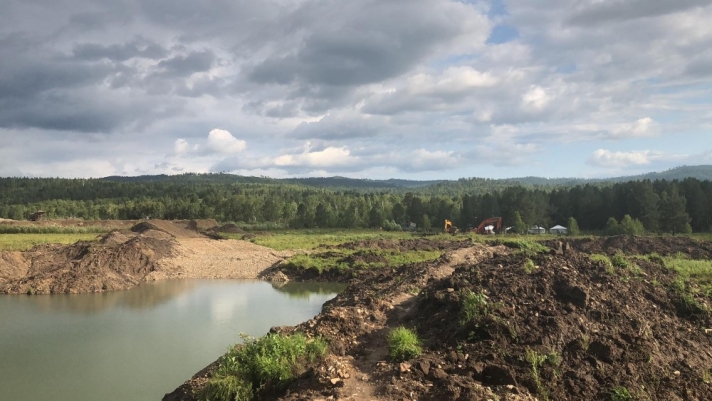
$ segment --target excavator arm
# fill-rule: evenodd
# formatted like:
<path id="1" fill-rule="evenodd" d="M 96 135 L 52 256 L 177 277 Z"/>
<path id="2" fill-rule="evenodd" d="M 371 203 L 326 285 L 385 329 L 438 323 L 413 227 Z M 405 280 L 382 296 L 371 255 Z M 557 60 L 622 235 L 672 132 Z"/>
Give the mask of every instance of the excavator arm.
<path id="1" fill-rule="evenodd" d="M 494 217 L 483 220 L 475 230 L 476 233 L 480 234 L 484 234 L 485 232 L 485 227 L 489 225 L 493 225 L 494 227 L 494 231 L 498 233 L 501 229 L 502 225 L 502 218 L 500 217 Z"/>

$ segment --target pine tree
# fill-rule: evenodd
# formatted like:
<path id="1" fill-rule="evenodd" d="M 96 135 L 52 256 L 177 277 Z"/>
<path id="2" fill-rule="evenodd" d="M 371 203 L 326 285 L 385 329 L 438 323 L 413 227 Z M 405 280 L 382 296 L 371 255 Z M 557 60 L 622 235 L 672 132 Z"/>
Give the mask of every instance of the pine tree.
<path id="1" fill-rule="evenodd" d="M 573 217 L 569 217 L 567 224 L 568 234 L 572 236 L 576 236 L 580 234 L 580 229 L 577 220 Z"/>
<path id="2" fill-rule="evenodd" d="M 526 233 L 527 229 L 527 225 L 526 224 L 522 219 L 520 214 L 518 210 L 514 212 L 513 226 L 514 231 L 518 234 L 522 234 Z"/>
<path id="3" fill-rule="evenodd" d="M 686 197 L 680 196 L 676 186 L 672 186 L 669 191 L 663 191 L 661 202 L 660 224 L 662 229 L 667 232 L 671 232 L 673 235 L 677 233 L 683 233 L 691 231 L 690 224 L 690 218 L 686 210 Z"/>

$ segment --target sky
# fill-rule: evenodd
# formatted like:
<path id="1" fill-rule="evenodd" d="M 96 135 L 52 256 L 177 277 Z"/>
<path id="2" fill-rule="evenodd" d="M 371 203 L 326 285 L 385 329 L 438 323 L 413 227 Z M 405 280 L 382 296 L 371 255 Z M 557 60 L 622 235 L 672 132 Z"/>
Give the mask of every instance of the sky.
<path id="1" fill-rule="evenodd" d="M 455 179 L 463 177 L 604 177 L 636 174 L 684 165 L 712 164 L 712 0 L 348 0 L 1 0 L 0 35 L 0 176 L 70 177 L 221 172 L 269 177 L 342 176 L 358 178 Z"/>

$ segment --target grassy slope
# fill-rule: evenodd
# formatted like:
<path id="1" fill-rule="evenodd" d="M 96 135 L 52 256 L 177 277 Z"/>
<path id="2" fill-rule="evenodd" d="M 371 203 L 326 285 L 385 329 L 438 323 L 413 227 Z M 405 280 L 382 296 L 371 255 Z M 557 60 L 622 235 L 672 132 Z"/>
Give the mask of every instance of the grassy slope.
<path id="1" fill-rule="evenodd" d="M 80 241 L 90 241 L 96 239 L 97 233 L 67 233 L 65 234 L 0 234 L 0 251 L 25 251 L 39 244 L 51 243 L 58 244 L 71 244 Z"/>

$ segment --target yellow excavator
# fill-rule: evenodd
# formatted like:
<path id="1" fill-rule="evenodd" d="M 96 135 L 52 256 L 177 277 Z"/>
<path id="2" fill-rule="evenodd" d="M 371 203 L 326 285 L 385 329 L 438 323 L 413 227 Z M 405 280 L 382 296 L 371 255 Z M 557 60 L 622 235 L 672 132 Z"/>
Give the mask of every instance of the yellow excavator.
<path id="1" fill-rule="evenodd" d="M 457 227 L 453 225 L 451 221 L 447 219 L 445 219 L 444 224 L 444 232 L 453 235 L 457 234 L 459 231 Z"/>

